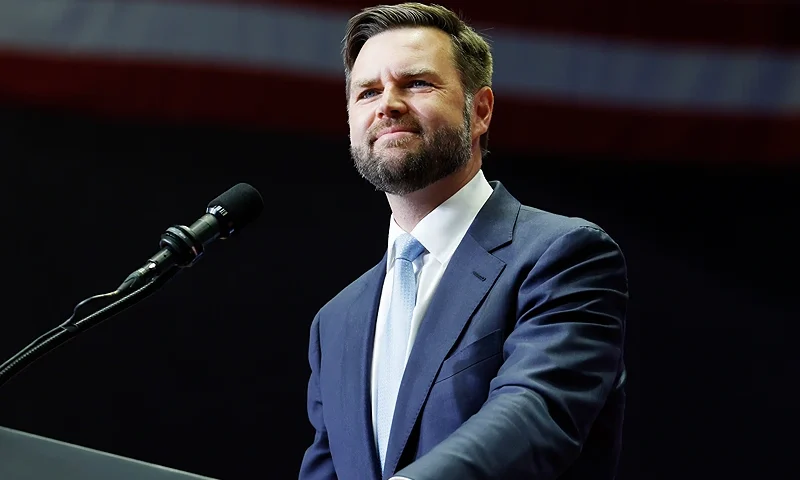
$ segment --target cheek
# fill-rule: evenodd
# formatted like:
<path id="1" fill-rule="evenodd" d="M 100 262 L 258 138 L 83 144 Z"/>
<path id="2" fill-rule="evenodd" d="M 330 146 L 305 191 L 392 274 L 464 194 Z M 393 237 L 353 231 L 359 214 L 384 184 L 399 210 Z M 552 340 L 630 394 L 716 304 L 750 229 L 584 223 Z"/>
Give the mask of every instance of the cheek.
<path id="1" fill-rule="evenodd" d="M 438 104 L 436 105 L 424 106 L 427 108 L 421 108 L 415 112 L 417 119 L 423 126 L 429 129 L 435 129 L 445 127 L 451 127 L 463 124 L 463 111 L 461 107 L 455 106 Z"/>
<path id="2" fill-rule="evenodd" d="M 355 142 L 360 140 L 364 138 L 369 127 L 369 123 L 368 119 L 364 115 L 352 114 L 348 116 L 348 123 L 351 141 Z"/>

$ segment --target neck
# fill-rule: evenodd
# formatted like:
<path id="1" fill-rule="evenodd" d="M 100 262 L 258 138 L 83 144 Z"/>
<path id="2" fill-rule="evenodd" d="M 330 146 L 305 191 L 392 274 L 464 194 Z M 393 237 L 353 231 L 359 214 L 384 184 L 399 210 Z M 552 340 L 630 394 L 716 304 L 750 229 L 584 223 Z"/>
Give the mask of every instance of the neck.
<path id="1" fill-rule="evenodd" d="M 481 167 L 480 159 L 471 162 L 464 168 L 420 190 L 404 195 L 386 194 L 395 221 L 404 231 L 410 232 L 423 218 L 466 185 L 477 173 Z"/>

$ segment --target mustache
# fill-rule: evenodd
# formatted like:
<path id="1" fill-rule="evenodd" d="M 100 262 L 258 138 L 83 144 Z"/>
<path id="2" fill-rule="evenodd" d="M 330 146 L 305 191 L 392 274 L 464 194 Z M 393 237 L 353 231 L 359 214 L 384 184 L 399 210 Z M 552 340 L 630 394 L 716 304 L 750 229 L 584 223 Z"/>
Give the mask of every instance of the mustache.
<path id="1" fill-rule="evenodd" d="M 405 120 L 403 121 L 397 121 L 383 122 L 372 126 L 368 131 L 368 138 L 370 139 L 370 143 L 374 143 L 377 139 L 378 134 L 382 131 L 389 128 L 400 128 L 418 133 L 422 133 L 422 128 L 417 122 Z"/>

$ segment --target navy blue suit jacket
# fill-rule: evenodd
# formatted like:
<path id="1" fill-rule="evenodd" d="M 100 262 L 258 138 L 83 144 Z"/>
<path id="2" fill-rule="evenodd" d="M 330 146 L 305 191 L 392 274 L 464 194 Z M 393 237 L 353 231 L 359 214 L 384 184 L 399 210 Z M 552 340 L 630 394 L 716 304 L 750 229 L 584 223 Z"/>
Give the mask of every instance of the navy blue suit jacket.
<path id="1" fill-rule="evenodd" d="M 384 472 L 380 471 L 371 420 L 370 377 L 373 340 L 379 298 L 386 269 L 386 258 L 344 289 L 320 310 L 311 325 L 309 351 L 308 417 L 317 432 L 302 461 L 299 479 L 386 479 L 396 474 L 416 480 L 471 479 L 578 479 L 605 480 L 614 478 L 620 449 L 624 404 L 625 371 L 623 349 L 628 292 L 625 260 L 617 244 L 600 227 L 581 219 L 569 218 L 521 205 L 499 182 L 490 182 L 494 190 L 452 257 L 419 328 L 399 392 Z"/>

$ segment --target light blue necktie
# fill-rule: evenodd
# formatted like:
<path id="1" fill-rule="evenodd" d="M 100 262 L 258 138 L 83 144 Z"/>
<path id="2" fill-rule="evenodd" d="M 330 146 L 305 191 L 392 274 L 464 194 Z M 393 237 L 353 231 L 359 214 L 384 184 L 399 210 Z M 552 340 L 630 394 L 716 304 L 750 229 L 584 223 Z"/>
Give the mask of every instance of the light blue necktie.
<path id="1" fill-rule="evenodd" d="M 384 466 L 390 432 L 397 396 L 404 371 L 413 310 L 416 304 L 417 284 L 412 262 L 426 250 L 412 235 L 405 233 L 396 239 L 393 284 L 389 309 L 377 365 L 376 439 L 382 470 Z"/>

